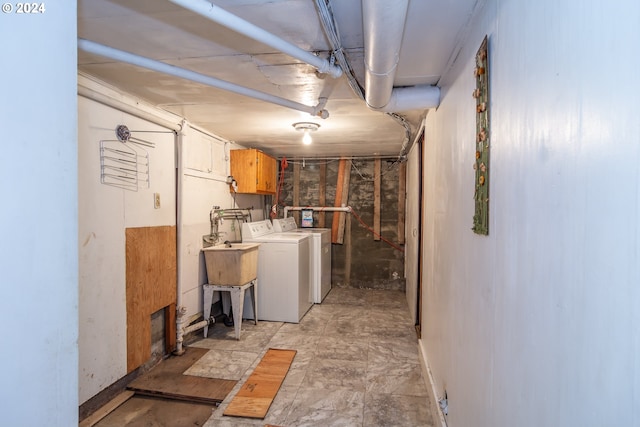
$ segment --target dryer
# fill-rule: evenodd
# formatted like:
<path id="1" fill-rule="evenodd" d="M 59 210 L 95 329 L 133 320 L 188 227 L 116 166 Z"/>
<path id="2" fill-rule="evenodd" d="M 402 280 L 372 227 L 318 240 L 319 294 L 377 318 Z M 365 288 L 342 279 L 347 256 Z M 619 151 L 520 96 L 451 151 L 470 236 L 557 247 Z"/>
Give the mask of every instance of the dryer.
<path id="1" fill-rule="evenodd" d="M 272 224 L 269 220 L 265 220 L 242 224 L 242 242 L 256 242 L 261 243 L 258 252 L 257 287 L 258 320 L 277 321 L 293 323 L 298 323 L 313 304 L 310 292 L 310 237 L 306 234 L 284 233 L 275 233 Z"/>
<path id="2" fill-rule="evenodd" d="M 314 303 L 321 303 L 331 289 L 331 230 L 327 228 L 298 228 L 293 217 L 273 219 L 273 227 L 276 232 L 291 232 L 310 235 L 312 239 L 310 252 L 311 258 L 311 290 Z"/>

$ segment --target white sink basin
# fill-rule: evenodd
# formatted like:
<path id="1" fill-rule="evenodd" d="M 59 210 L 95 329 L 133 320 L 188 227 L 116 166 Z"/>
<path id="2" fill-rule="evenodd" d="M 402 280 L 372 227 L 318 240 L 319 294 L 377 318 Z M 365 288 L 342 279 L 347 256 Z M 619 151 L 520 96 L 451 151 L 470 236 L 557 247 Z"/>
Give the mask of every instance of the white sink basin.
<path id="1" fill-rule="evenodd" d="M 236 286 L 242 285 L 251 281 L 256 278 L 257 273 L 258 248 L 261 243 L 233 243 L 230 245 L 218 245 L 202 249 L 204 253 L 208 280 L 208 284 Z"/>

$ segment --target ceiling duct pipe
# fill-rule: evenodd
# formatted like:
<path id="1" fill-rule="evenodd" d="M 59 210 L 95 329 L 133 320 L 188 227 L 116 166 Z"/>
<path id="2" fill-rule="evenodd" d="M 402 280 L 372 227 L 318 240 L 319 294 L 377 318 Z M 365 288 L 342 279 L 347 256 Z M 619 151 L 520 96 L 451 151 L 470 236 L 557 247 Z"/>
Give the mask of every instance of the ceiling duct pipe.
<path id="1" fill-rule="evenodd" d="M 170 75 L 249 97 L 307 113 L 323 118 L 327 118 L 329 114 L 324 108 L 327 99 L 321 98 L 319 104 L 313 107 L 228 82 L 189 70 L 144 57 L 103 45 L 84 39 L 78 39 L 78 48 L 86 52 L 94 54 L 165 74 Z"/>
<path id="2" fill-rule="evenodd" d="M 251 23 L 240 18 L 206 0 L 169 0 L 169 1 L 228 28 L 300 60 L 314 67 L 321 73 L 330 75 L 335 78 L 342 76 L 342 69 L 338 66 L 332 64 L 327 60 L 319 57 L 284 40 Z"/>
<path id="3" fill-rule="evenodd" d="M 387 0 L 362 0 L 364 38 L 365 60 L 365 100 L 369 108 L 377 111 L 388 112 L 394 112 L 437 107 L 440 100 L 440 91 L 438 87 L 429 85 L 397 88 L 393 87 L 403 36 L 409 1 L 405 0 L 398 0 L 391 2 Z"/>

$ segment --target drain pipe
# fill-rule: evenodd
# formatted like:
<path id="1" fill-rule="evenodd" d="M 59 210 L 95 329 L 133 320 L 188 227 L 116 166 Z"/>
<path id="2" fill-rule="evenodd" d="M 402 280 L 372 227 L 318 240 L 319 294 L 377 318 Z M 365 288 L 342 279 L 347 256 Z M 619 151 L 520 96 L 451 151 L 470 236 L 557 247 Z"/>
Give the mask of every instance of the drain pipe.
<path id="1" fill-rule="evenodd" d="M 185 352 L 183 344 L 184 340 L 184 335 L 198 330 L 215 323 L 215 319 L 211 317 L 189 326 L 182 326 L 185 322 L 185 318 L 187 310 L 186 307 L 179 307 L 177 311 L 177 326 L 176 349 L 173 353 L 178 356 L 182 356 Z"/>
<path id="2" fill-rule="evenodd" d="M 438 106 L 440 99 L 440 89 L 435 86 L 425 85 L 410 87 L 394 88 L 393 85 L 398 63 L 409 2 L 408 0 L 398 0 L 391 2 L 387 0 L 362 0 L 365 59 L 365 100 L 368 107 L 374 111 L 391 112 L 433 108 Z"/>
<path id="3" fill-rule="evenodd" d="M 185 132 L 188 132 L 188 123 L 183 119 L 180 132 L 177 133 L 176 140 L 176 149 L 175 149 L 177 173 L 178 179 L 176 195 L 176 205 L 177 203 L 176 216 L 177 229 L 176 236 L 176 271 L 177 275 L 176 282 L 176 349 L 173 354 L 180 355 L 184 354 L 183 343 L 184 330 L 183 329 L 184 317 L 186 313 L 186 307 L 182 307 L 182 255 L 181 251 L 182 247 L 183 223 L 183 205 L 182 201 L 184 184 L 184 163 L 183 148 L 185 136 Z"/>
<path id="4" fill-rule="evenodd" d="M 184 192 L 184 171 L 185 167 L 184 158 L 184 144 L 186 133 L 190 132 L 190 124 L 184 119 L 181 124 L 181 130 L 177 133 L 176 142 L 176 163 L 178 179 L 176 204 L 177 202 L 177 216 L 176 220 L 177 224 L 176 243 L 177 270 L 176 293 L 176 348 L 173 354 L 180 356 L 185 353 L 183 345 L 184 335 L 198 330 L 215 323 L 215 319 L 210 317 L 192 325 L 184 325 L 187 321 L 187 308 L 182 305 L 183 294 L 182 277 L 183 265 L 182 246 L 182 237 L 184 234 L 183 212 L 184 208 L 182 200 Z"/>
<path id="5" fill-rule="evenodd" d="M 322 101 L 317 105 L 313 107 L 231 83 L 189 70 L 168 64 L 107 46 L 85 39 L 78 39 L 78 48 L 86 52 L 155 71 L 192 81 L 216 88 L 225 90 L 249 97 L 279 105 L 323 118 L 327 118 L 330 114 L 323 108 L 324 104 Z"/>
<path id="6" fill-rule="evenodd" d="M 206 0 L 168 0 L 171 2 L 189 10 L 210 20 L 289 55 L 315 67 L 321 73 L 330 75 L 334 78 L 339 78 L 342 74 L 342 69 L 332 64 L 327 60 L 319 57 L 284 40 L 251 23 L 240 18 Z"/>

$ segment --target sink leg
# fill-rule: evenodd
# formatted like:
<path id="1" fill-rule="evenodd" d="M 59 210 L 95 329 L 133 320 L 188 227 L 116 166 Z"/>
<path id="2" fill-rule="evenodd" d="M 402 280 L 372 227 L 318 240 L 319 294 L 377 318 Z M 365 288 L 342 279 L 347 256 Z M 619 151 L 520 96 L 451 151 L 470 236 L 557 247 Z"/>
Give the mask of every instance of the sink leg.
<path id="1" fill-rule="evenodd" d="M 211 312 L 211 308 L 213 296 L 214 291 L 210 285 L 203 285 L 204 292 L 203 299 L 204 297 L 203 305 L 204 305 L 203 309 L 204 319 L 209 319 Z M 204 337 L 206 338 L 208 334 L 208 324 L 204 328 Z"/>
<path id="2" fill-rule="evenodd" d="M 257 325 L 258 323 L 258 317 L 257 296 L 257 279 L 256 279 L 252 281 L 252 285 L 249 289 L 253 308 L 254 318 L 254 324 Z"/>
<path id="3" fill-rule="evenodd" d="M 230 288 L 233 309 L 234 327 L 236 338 L 238 340 L 240 339 L 241 325 L 243 313 L 244 299 L 244 289 L 240 287 L 234 287 L 236 286 Z"/>

